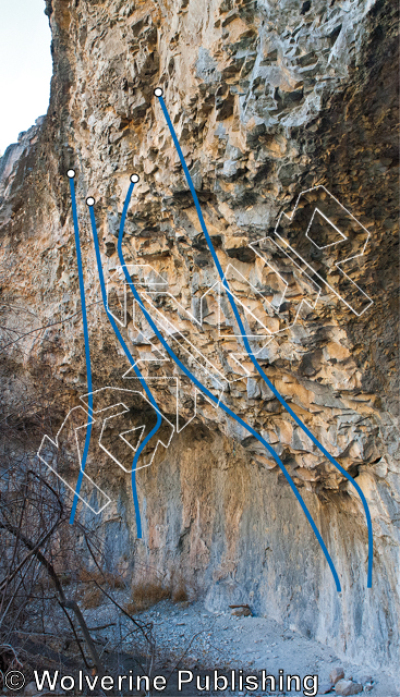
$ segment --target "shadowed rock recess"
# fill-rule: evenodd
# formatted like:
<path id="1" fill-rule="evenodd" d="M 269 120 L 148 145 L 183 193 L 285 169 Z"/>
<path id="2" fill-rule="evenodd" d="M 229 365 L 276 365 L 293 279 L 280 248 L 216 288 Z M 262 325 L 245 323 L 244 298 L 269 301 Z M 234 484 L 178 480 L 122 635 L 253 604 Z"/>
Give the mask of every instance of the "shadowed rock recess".
<path id="1" fill-rule="evenodd" d="M 54 66 L 49 113 L 7 150 L 0 164 L 1 381 L 3 414 L 30 429 L 32 448 L 25 456 L 33 463 L 40 438 L 34 435 L 43 409 L 51 404 L 53 437 L 87 390 L 85 356 L 68 169 L 75 168 L 94 388 L 116 388 L 95 396 L 95 409 L 107 409 L 127 398 L 128 413 L 94 433 L 86 472 L 111 499 L 98 518 L 114 551 L 108 562 L 134 584 L 162 576 L 166 585 L 184 584 L 190 597 L 204 599 L 207 609 L 221 611 L 236 603 L 249 604 L 254 613 L 285 623 L 361 664 L 394 670 L 399 666 L 399 531 L 398 390 L 397 83 L 398 49 L 396 3 L 379 1 L 215 0 L 47 0 Z M 275 461 L 251 435 L 199 394 L 169 359 L 120 279 L 117 243 L 120 216 L 132 171 L 139 173 L 127 218 L 123 250 L 133 278 L 154 316 L 163 317 L 164 335 L 185 364 L 216 395 L 220 379 L 223 401 L 271 443 L 285 464 L 323 536 L 341 579 L 342 592 L 338 595 L 328 564 L 294 495 Z M 374 535 L 373 588 L 367 589 L 368 540 L 365 514 L 358 493 L 304 434 L 255 371 L 244 351 L 226 296 L 217 289 L 218 278 L 167 124 L 153 89 L 161 85 L 215 248 L 264 371 L 300 418 L 361 487 L 370 506 Z M 130 472 L 133 452 L 119 434 L 154 422 L 154 414 L 141 395 L 103 308 L 86 197 L 93 196 L 110 308 L 164 416 L 163 437 L 151 465 L 137 471 L 137 485 L 144 539 L 137 540 Z M 69 439 L 64 438 L 64 477 L 74 486 L 79 465 Z M 100 438 L 127 470 L 122 470 L 98 444 Z M 84 522 L 95 515 L 81 503 L 77 515 Z M 95 510 L 99 495 L 88 487 L 87 499 Z M 357 254 L 342 270 L 335 264 Z M 176 388 L 181 418 L 176 428 Z M 151 441 L 146 460 L 155 452 Z"/>

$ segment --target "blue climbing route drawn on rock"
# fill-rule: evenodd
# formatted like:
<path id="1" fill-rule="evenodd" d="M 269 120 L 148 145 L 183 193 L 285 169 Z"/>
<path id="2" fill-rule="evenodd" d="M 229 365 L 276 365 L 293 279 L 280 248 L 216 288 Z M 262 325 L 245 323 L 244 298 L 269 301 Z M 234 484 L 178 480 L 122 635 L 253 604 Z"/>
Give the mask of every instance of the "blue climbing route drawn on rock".
<path id="1" fill-rule="evenodd" d="M 75 244 L 77 260 L 82 314 L 85 349 L 85 356 L 88 392 L 92 393 L 92 375 L 88 324 L 87 317 L 85 291 L 79 230 L 74 181 L 75 174 L 74 170 L 69 170 L 68 173 L 72 203 L 73 218 L 75 238 Z M 88 405 L 89 420 L 87 426 L 85 445 L 83 454 L 70 517 L 70 523 L 73 524 L 75 517 L 79 494 L 82 484 L 83 475 L 85 471 L 86 463 L 90 445 L 92 426 L 92 414 L 93 400 L 90 399 Z"/>
<path id="2" fill-rule="evenodd" d="M 371 517 L 367 501 L 363 492 L 357 483 L 345 469 L 336 461 L 293 410 L 266 375 L 253 352 L 247 337 L 245 329 L 228 282 L 222 268 L 206 226 L 195 188 L 167 108 L 163 96 L 162 88 L 156 88 L 155 95 L 158 99 L 165 117 L 188 184 L 191 192 L 200 224 L 222 283 L 225 289 L 234 315 L 237 322 L 246 351 L 258 373 L 275 396 L 297 424 L 331 463 L 352 485 L 359 495 L 363 505 L 366 517 L 368 532 L 368 587 L 372 587 L 373 549 L 373 534 Z M 349 260 L 345 259 L 342 263 Z"/>

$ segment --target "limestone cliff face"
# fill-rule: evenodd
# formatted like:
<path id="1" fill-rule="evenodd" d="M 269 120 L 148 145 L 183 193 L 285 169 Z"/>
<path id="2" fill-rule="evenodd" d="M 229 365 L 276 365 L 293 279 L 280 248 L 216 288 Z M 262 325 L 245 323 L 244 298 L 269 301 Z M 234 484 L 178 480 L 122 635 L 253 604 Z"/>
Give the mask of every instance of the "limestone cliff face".
<path id="1" fill-rule="evenodd" d="M 34 432 L 50 390 L 54 436 L 69 412 L 87 391 L 76 257 L 67 169 L 75 170 L 95 390 L 113 387 L 96 395 L 96 408 L 110 409 L 126 395 L 130 412 L 108 424 L 105 439 L 110 453 L 125 463 L 125 472 L 95 443 L 88 461 L 88 474 L 112 500 L 99 517 L 115 547 L 111 562 L 135 582 L 154 574 L 172 585 L 183 581 L 192 593 L 204 597 L 210 609 L 221 609 L 233 602 L 247 602 L 258 612 L 286 622 L 359 661 L 396 668 L 399 660 L 399 514 L 397 310 L 397 43 L 393 2 L 236 0 L 120 1 L 46 0 L 53 37 L 54 74 L 49 114 L 18 146 L 4 155 L 0 171 L 3 410 L 10 422 L 23 396 L 23 419 Z M 124 287 L 118 269 L 117 238 L 122 205 L 133 170 L 139 174 L 125 228 L 124 257 L 148 306 L 186 366 L 275 448 L 287 468 L 321 532 L 341 578 L 342 594 L 338 594 L 325 558 L 302 511 L 278 466 L 257 440 L 195 391 L 166 354 Z M 154 90 L 160 85 L 202 206 L 204 218 L 264 371 L 299 417 L 362 488 L 371 510 L 374 534 L 374 575 L 372 589 L 366 589 L 368 544 L 365 514 L 358 494 L 295 423 L 248 361 L 202 232 L 186 180 Z M 117 442 L 119 433 L 153 423 L 154 417 L 143 399 L 109 323 L 102 304 L 85 197 L 93 195 L 110 307 L 163 413 L 163 444 L 145 455 L 153 463 L 136 474 L 145 538 L 137 540 L 130 481 L 129 446 Z M 69 452 L 70 430 L 62 441 L 61 473 L 76 482 L 78 463 Z M 89 489 L 87 495 L 95 509 L 102 496 Z M 83 505 L 80 516 L 92 515 Z"/>

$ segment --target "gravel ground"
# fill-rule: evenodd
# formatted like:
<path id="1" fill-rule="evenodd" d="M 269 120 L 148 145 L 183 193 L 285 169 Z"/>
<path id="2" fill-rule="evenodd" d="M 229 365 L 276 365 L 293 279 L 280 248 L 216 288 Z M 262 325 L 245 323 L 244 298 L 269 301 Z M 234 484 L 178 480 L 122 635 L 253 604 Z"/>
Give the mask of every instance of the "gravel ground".
<path id="1" fill-rule="evenodd" d="M 346 677 L 363 685 L 363 693 L 375 697 L 398 697 L 400 693 L 398 683 L 394 677 L 369 670 L 368 666 L 361 666 L 339 659 L 335 652 L 323 645 L 299 635 L 272 620 L 261 617 L 244 616 L 238 617 L 229 612 L 223 613 L 209 613 L 200 602 L 190 603 L 173 603 L 169 601 L 162 601 L 148 610 L 136 614 L 137 619 L 153 624 L 153 634 L 157 644 L 155 673 L 163 676 L 175 671 L 168 683 L 168 690 L 156 694 L 178 695 L 176 679 L 176 665 L 180 660 L 178 670 L 190 670 L 203 676 L 207 674 L 212 676 L 215 669 L 229 676 L 231 670 L 243 670 L 245 674 L 255 674 L 265 669 L 268 674 L 278 676 L 280 668 L 284 674 L 299 675 L 302 682 L 305 675 L 318 675 L 319 694 L 324 694 L 323 689 L 329 685 L 329 676 L 334 667 L 342 667 Z M 304 695 L 303 681 L 300 692 L 270 691 L 217 691 L 218 696 L 231 693 L 245 695 Z M 129 625 L 123 624 L 104 630 L 103 635 L 112 647 L 113 637 L 110 631 L 115 633 L 115 639 L 129 630 Z M 204 694 L 214 694 L 212 686 L 209 691 L 197 691 L 195 682 L 178 694 L 187 697 Z M 99 607 L 92 615 L 92 624 L 101 625 L 106 618 Z M 123 644 L 128 652 L 138 646 L 133 641 L 129 646 L 129 639 Z M 341 693 L 332 691 L 337 696 Z"/>

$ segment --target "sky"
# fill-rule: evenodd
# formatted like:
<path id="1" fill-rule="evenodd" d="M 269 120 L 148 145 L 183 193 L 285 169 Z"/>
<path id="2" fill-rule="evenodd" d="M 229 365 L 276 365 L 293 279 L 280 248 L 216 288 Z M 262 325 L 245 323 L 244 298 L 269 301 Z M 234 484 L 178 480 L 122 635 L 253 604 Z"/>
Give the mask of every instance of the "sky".
<path id="1" fill-rule="evenodd" d="M 46 114 L 48 108 L 52 67 L 50 48 L 51 36 L 47 17 L 44 13 L 45 5 L 44 0 L 0 0 L 0 154 L 4 153 L 8 145 L 17 141 L 19 133 L 31 127 L 39 116 Z"/>

